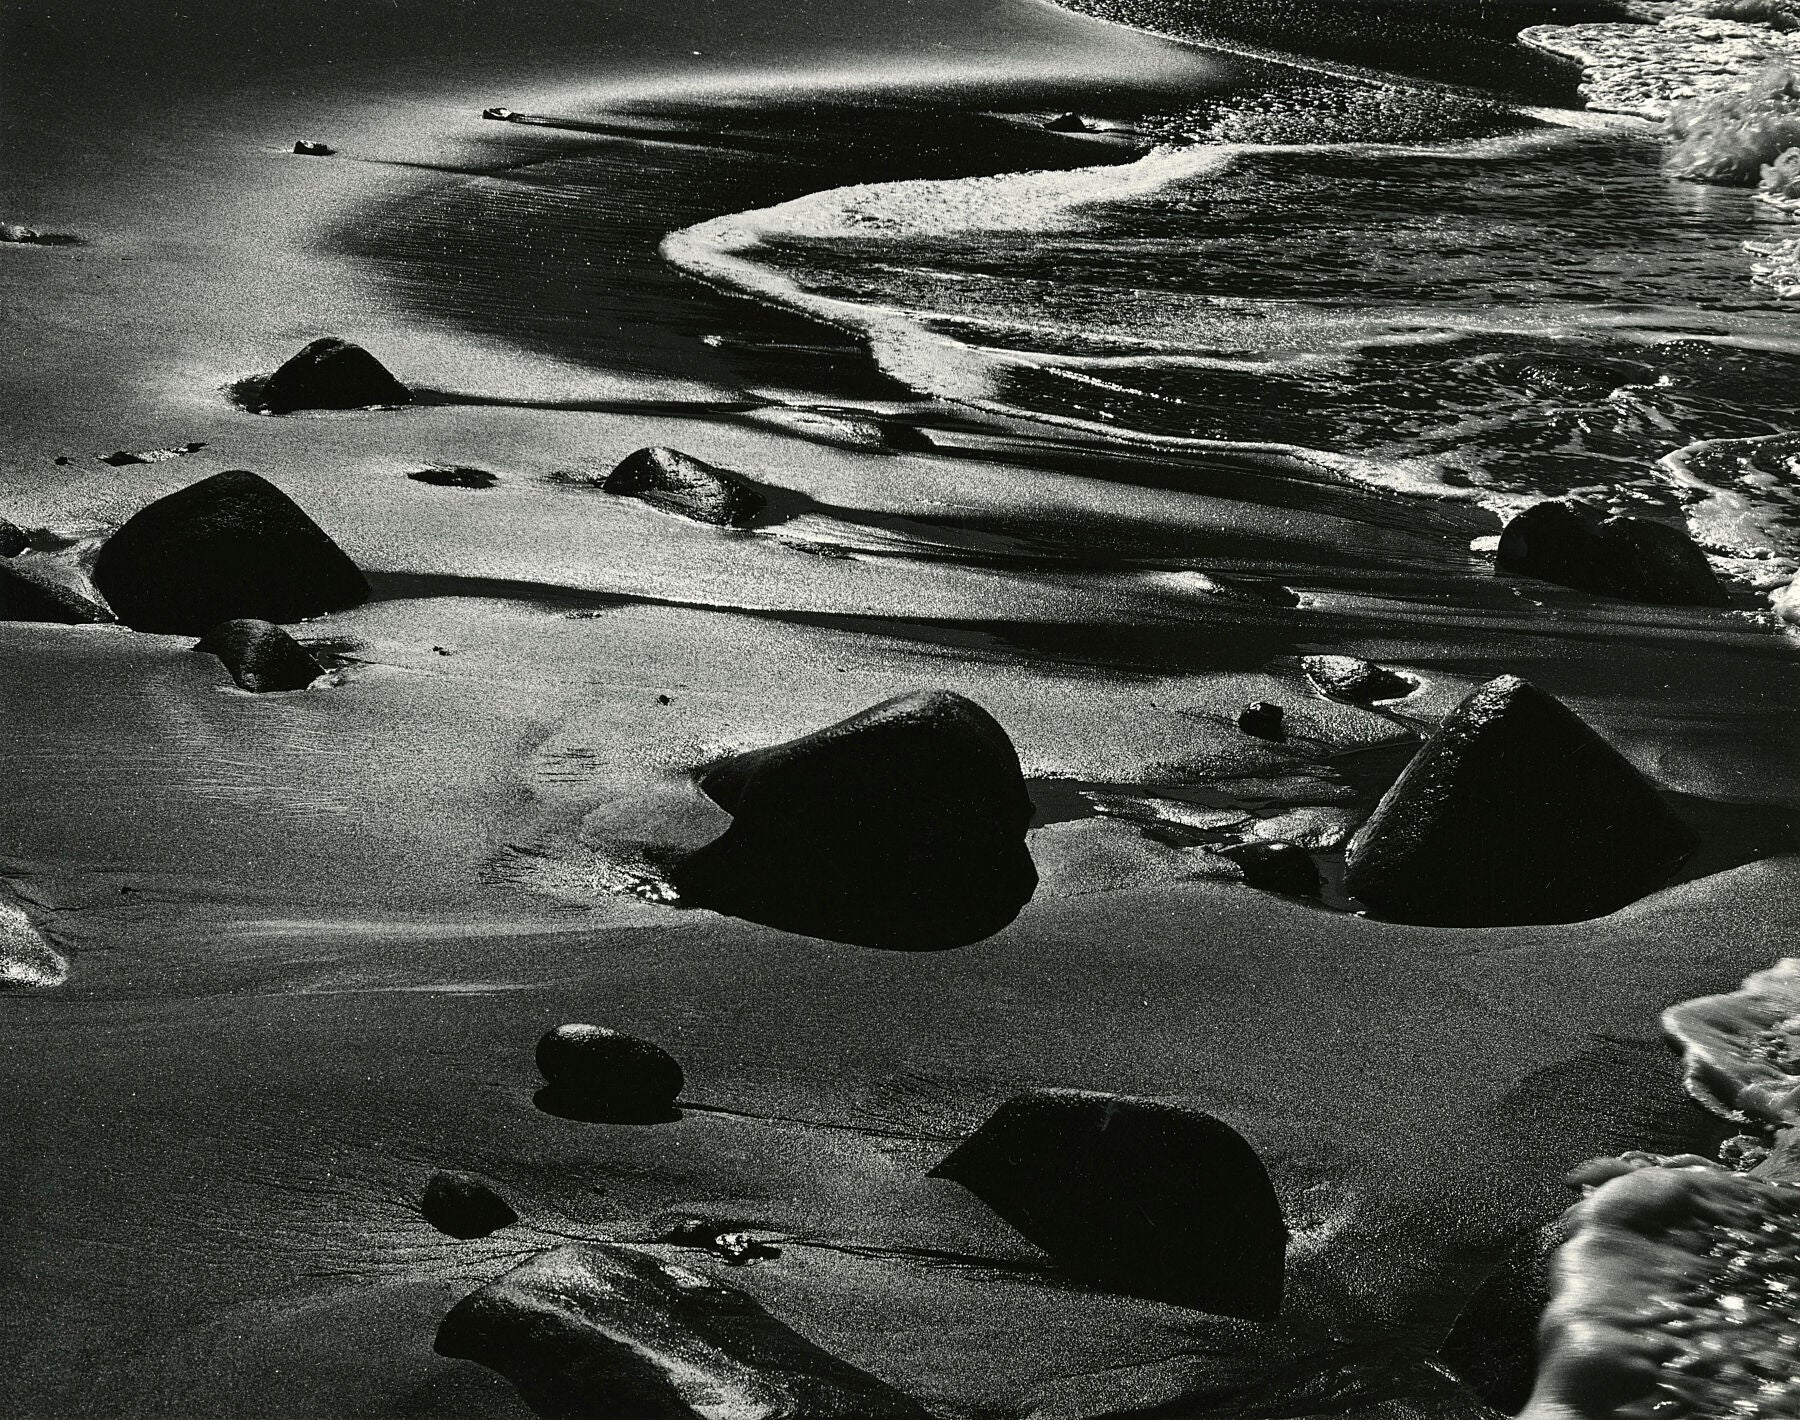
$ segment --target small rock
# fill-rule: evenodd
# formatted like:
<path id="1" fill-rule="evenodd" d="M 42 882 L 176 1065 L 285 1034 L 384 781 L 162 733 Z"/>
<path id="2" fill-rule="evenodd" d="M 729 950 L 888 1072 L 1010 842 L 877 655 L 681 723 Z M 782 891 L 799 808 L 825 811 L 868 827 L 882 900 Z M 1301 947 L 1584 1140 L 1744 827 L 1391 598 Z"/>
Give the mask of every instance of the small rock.
<path id="1" fill-rule="evenodd" d="M 1460 704 L 1421 748 L 1351 841 L 1347 853 L 1346 891 L 1379 915 L 1407 922 L 1452 926 L 1496 926 L 1583 920 L 1613 911 L 1662 885 L 1697 841 L 1637 770 L 1560 702 L 1518 677 L 1503 676 L 1477 689 Z"/>
<path id="2" fill-rule="evenodd" d="M 434 486 L 470 489 L 485 489 L 493 487 L 498 481 L 498 475 L 486 470 L 465 466 L 432 465 L 406 474 L 409 479 Z"/>
<path id="3" fill-rule="evenodd" d="M 1275 741 L 1285 740 L 1284 711 L 1280 705 L 1268 702 L 1256 702 L 1249 705 L 1240 713 L 1237 723 L 1241 731 L 1259 738 Z"/>
<path id="4" fill-rule="evenodd" d="M 375 357 L 358 345 L 328 336 L 311 342 L 260 384 L 251 403 L 263 413 L 284 414 L 306 409 L 344 409 L 403 405 L 409 402 L 412 394 Z"/>
<path id="5" fill-rule="evenodd" d="M 1036 874 L 1024 837 L 1034 813 L 1011 741 L 1003 728 L 976 703 L 947 690 L 902 695 L 799 739 L 739 755 L 716 764 L 701 777 L 701 788 L 734 818 L 725 833 L 676 864 L 669 877 L 684 902 L 809 935 L 892 949 L 933 950 L 962 946 L 992 934 L 1011 921 L 1036 889 Z"/>
<path id="6" fill-rule="evenodd" d="M 1053 132 L 1091 132 L 1091 126 L 1080 114 L 1068 112 L 1045 121 L 1042 126 L 1045 130 Z"/>
<path id="7" fill-rule="evenodd" d="M 763 1241 L 746 1231 L 728 1229 L 716 1223 L 696 1218 L 683 1218 L 673 1224 L 664 1236 L 664 1240 L 670 1243 L 702 1249 L 733 1266 L 743 1266 L 755 1261 L 781 1257 L 781 1249 Z"/>
<path id="8" fill-rule="evenodd" d="M 546 1033 L 536 1045 L 536 1063 L 549 1088 L 544 1103 L 555 1111 L 592 1119 L 622 1122 L 651 1122 L 667 1119 L 685 1084 L 683 1069 L 672 1056 L 655 1044 L 602 1027 L 588 1024 L 562 1024 Z"/>
<path id="9" fill-rule="evenodd" d="M 740 528 L 751 526 L 767 501 L 753 482 L 736 473 L 668 447 L 648 447 L 628 455 L 605 479 L 602 488 L 610 494 L 637 498 L 663 510 L 716 526 Z"/>
<path id="10" fill-rule="evenodd" d="M 325 672 L 325 668 L 284 630 L 266 621 L 245 618 L 224 622 L 210 629 L 195 645 L 194 650 L 217 656 L 241 688 L 256 693 L 284 692 L 304 689 Z"/>
<path id="11" fill-rule="evenodd" d="M 370 591 L 362 573 L 310 517 L 275 486 L 248 470 L 232 470 L 215 475 L 161 498 L 139 511 L 102 546 L 94 562 L 93 581 L 126 623 L 139 631 L 200 635 L 222 622 L 244 618 L 287 624 L 366 602 Z"/>
<path id="12" fill-rule="evenodd" d="M 1417 688 L 1416 683 L 1407 677 L 1367 660 L 1347 655 L 1310 655 L 1301 657 L 1301 668 L 1313 685 L 1326 697 L 1351 703 L 1364 704 L 1403 698 Z"/>
<path id="13" fill-rule="evenodd" d="M 1281 1301 L 1288 1231 L 1266 1169 L 1249 1144 L 1228 1125 L 1204 1113 L 1140 1098 L 1051 1088 L 1012 1097 L 931 1172 L 965 1186 L 1071 1274 L 1101 1286 L 1226 1315 L 1263 1319 L 1277 1315 Z"/>
<path id="14" fill-rule="evenodd" d="M 293 152 L 297 155 L 316 156 L 332 156 L 336 150 L 323 142 L 301 139 L 294 144 Z"/>
<path id="15" fill-rule="evenodd" d="M 145 463 L 149 461 L 131 451 L 120 450 L 111 453 L 98 456 L 98 461 L 116 467 Z"/>
<path id="16" fill-rule="evenodd" d="M 459 1302 L 440 1325 L 433 1348 L 441 1355 L 476 1361 L 511 1379 L 531 1409 L 548 1420 L 718 1420 L 722 1417 L 784 1417 L 788 1420 L 930 1420 L 926 1412 L 900 1392 L 813 1344 L 769 1315 L 754 1298 L 679 1266 L 618 1245 L 577 1245 L 557 1248 L 515 1268 Z"/>
<path id="17" fill-rule="evenodd" d="M 31 545 L 31 539 L 25 531 L 4 518 L 0 518 L 0 557 L 12 558 L 28 550 Z"/>
<path id="18" fill-rule="evenodd" d="M 508 121 L 516 117 L 516 113 L 508 108 L 495 106 L 487 108 L 482 111 L 482 118 L 487 120 Z"/>
<path id="19" fill-rule="evenodd" d="M 486 1236 L 517 1221 L 517 1215 L 510 1205 L 487 1185 L 465 1174 L 438 1170 L 428 1181 L 421 1200 L 421 1213 L 431 1225 L 449 1236 L 467 1240 Z"/>
<path id="20" fill-rule="evenodd" d="M 1512 519 L 1502 532 L 1496 556 L 1496 569 L 1535 577 L 1592 593 L 1653 604 L 1721 606 L 1728 600 L 1704 554 L 1685 532 L 1665 524 L 1629 517 L 1602 517 L 1591 509 L 1566 499 L 1538 503 Z"/>
<path id="21" fill-rule="evenodd" d="M 118 619 L 104 597 L 78 568 L 60 560 L 27 552 L 0 560 L 0 620 L 44 622 L 66 624 L 110 624 Z"/>
<path id="22" fill-rule="evenodd" d="M 673 698 L 666 694 L 658 694 L 656 700 L 659 705 L 667 706 L 673 703 Z"/>
<path id="23" fill-rule="evenodd" d="M 11 223 L 0 223 L 0 243 L 29 244 L 42 242 L 42 233 L 30 227 Z"/>
<path id="24" fill-rule="evenodd" d="M 1322 894 L 1320 874 L 1310 854 L 1298 845 L 1286 842 L 1246 842 L 1217 850 L 1220 854 L 1236 863 L 1242 871 L 1245 883 L 1253 888 L 1289 896 L 1316 899 Z"/>
<path id="25" fill-rule="evenodd" d="M 760 418 L 808 439 L 854 450 L 886 453 L 927 452 L 937 447 L 923 430 L 899 420 L 872 416 L 842 415 L 803 409 L 772 409 L 761 412 Z"/>

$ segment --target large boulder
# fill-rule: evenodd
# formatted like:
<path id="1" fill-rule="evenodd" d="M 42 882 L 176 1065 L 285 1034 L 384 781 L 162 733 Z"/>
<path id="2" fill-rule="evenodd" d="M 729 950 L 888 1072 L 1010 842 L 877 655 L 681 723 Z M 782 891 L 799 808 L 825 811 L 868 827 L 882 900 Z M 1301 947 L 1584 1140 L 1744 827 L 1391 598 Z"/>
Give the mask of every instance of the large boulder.
<path id="1" fill-rule="evenodd" d="M 647 447 L 630 454 L 607 475 L 602 485 L 604 491 L 620 496 L 635 497 L 665 511 L 717 526 L 740 528 L 750 526 L 767 503 L 753 482 L 734 472 L 668 447 Z"/>
<path id="2" fill-rule="evenodd" d="M 14 557 L 0 557 L 0 620 L 52 622 L 66 624 L 109 624 L 119 619 L 86 575 L 71 564 L 52 557 L 27 554 Z"/>
<path id="3" fill-rule="evenodd" d="M 324 667 L 283 629 L 263 620 L 244 618 L 224 622 L 212 628 L 196 643 L 194 650 L 217 656 L 240 688 L 257 693 L 281 692 L 304 689 L 324 673 Z"/>
<path id="4" fill-rule="evenodd" d="M 754 1298 L 669 1262 L 618 1245 L 574 1245 L 555 1248 L 513 1269 L 459 1302 L 441 1323 L 434 1345 L 440 1355 L 476 1361 L 509 1378 L 536 1414 L 554 1420 L 713 1420 L 723 1416 L 781 1416 L 793 1420 L 928 1420 L 926 1412 L 901 1392 L 813 1344 L 768 1314 Z"/>
<path id="5" fill-rule="evenodd" d="M 93 580 L 122 620 L 139 631 L 200 635 L 223 621 L 248 618 L 286 624 L 363 603 L 370 593 L 362 573 L 313 520 L 279 489 L 250 471 L 232 469 L 182 489 L 141 509 L 103 545 L 94 563 Z"/>
<path id="6" fill-rule="evenodd" d="M 805 934 L 865 945 L 912 950 L 958 947 L 990 935 L 1011 921 L 1036 889 L 1036 872 L 1023 837 L 1034 813 L 1015 750 L 1005 731 L 980 705 L 947 690 L 898 696 L 805 737 L 724 760 L 702 775 L 701 788 L 735 817 L 727 832 L 678 863 L 669 876 L 685 902 Z"/>
<path id="7" fill-rule="evenodd" d="M 252 403 L 264 413 L 283 414 L 305 409 L 346 409 L 407 404 L 412 393 L 372 355 L 360 346 L 331 336 L 312 341 L 288 360 L 263 382 Z"/>
<path id="8" fill-rule="evenodd" d="M 1532 506 L 1511 520 L 1503 530 L 1497 553 L 1497 568 L 1608 596 L 1654 604 L 1715 606 L 1725 604 L 1726 596 L 1704 554 L 1686 533 L 1669 525 L 1631 517 L 1606 517 L 1569 500 L 1551 500 Z"/>
<path id="9" fill-rule="evenodd" d="M 649 1122 L 667 1119 L 686 1082 L 681 1065 L 655 1043 L 592 1024 L 570 1023 L 557 1026 L 540 1037 L 534 1058 L 547 1085 L 540 1103 L 555 1113 L 585 1118 L 623 1122 Z"/>
<path id="10" fill-rule="evenodd" d="M 1072 1275 L 1104 1287 L 1222 1314 L 1262 1319 L 1280 1310 L 1288 1229 L 1266 1170 L 1250 1145 L 1229 1126 L 1207 1114 L 1147 1099 L 1073 1090 L 1043 1089 L 1012 1097 L 931 1172 L 968 1188 Z"/>
<path id="11" fill-rule="evenodd" d="M 1470 693 L 1422 747 L 1352 839 L 1347 851 L 1346 891 L 1381 916 L 1408 922 L 1456 926 L 1487 926 L 1576 921 L 1608 913 L 1659 887 L 1696 845 L 1695 836 L 1636 769 L 1559 701 L 1520 678 L 1504 675 Z"/>

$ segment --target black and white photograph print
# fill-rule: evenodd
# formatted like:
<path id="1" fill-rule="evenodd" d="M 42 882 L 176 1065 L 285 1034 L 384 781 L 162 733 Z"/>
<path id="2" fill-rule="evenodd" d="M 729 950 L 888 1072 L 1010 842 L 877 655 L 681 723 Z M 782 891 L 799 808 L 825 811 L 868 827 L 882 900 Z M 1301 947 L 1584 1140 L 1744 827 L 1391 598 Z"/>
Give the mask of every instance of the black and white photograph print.
<path id="1" fill-rule="evenodd" d="M 0 0 L 0 1417 L 41 1420 L 1800 1420 L 1800 0 Z"/>

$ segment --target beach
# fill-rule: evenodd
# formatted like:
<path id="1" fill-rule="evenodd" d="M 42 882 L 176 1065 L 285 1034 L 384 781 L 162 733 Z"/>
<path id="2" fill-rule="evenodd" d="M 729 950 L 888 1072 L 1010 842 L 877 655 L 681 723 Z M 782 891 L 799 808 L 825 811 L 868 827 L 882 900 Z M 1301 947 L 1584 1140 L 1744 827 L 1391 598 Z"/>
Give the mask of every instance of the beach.
<path id="1" fill-rule="evenodd" d="M 3 897 L 37 935 L 1 996 L 5 1411 L 22 1416 L 525 1417 L 529 1398 L 496 1370 L 433 1348 L 454 1305 L 551 1248 L 613 1243 L 743 1291 L 785 1327 L 941 1417 L 1336 1416 L 1470 1420 L 1498 1413 L 1441 1350 L 1494 1265 L 1578 1201 L 1570 1170 L 1625 1151 L 1711 1156 L 1743 1127 L 1688 1095 L 1659 1021 L 1782 960 L 1800 914 L 1800 654 L 1778 607 L 1797 564 L 1783 435 L 1792 310 L 1752 283 L 1741 245 L 1780 227 L 1748 194 L 1665 181 L 1648 121 L 1582 109 L 1577 68 L 1456 17 L 1402 44 L 1241 24 L 1022 0 L 875 6 L 376 3 L 266 4 L 6 7 L 3 219 L 72 240 L 0 246 L 14 358 L 0 368 L 0 515 L 74 567 L 155 499 L 229 470 L 253 469 L 302 507 L 368 578 L 368 601 L 286 626 L 327 671 L 306 690 L 252 695 L 185 634 L 5 620 Z M 916 689 L 966 695 L 1009 735 L 1030 801 L 1031 899 L 999 930 L 945 950 L 899 951 L 800 934 L 678 900 L 678 865 L 733 823 L 701 772 Z M 1556 696 L 1653 784 L 1699 845 L 1655 891 L 1587 921 L 1437 927 L 1361 911 L 1343 887 L 1345 844 L 1420 745 L 1471 691 L 1505 675 Z M 1011 1097 L 1043 1088 L 1106 1092 L 1214 1115 L 1254 1147 L 1290 1231 L 1279 1315 L 1228 1316 L 1076 1278 L 968 1189 L 930 1171 Z M 1720 578 L 1720 605 L 1649 605 L 1493 569 L 1502 523 L 1537 499 L 1573 494 L 1691 531 Z M 658 1044 L 686 1079 L 662 1122 L 594 1122 L 545 1109 L 533 1046 L 561 1022 L 594 1022 Z M 323 335 L 365 346 L 413 393 L 405 407 L 253 413 L 244 388 Z M 766 505 L 725 527 L 605 490 L 607 472 L 643 447 L 672 447 L 752 481 Z M 475 1240 L 445 1235 L 418 1203 L 437 1170 L 485 1180 L 518 1220 Z M 1299 842 L 1323 875 L 1313 898 L 1260 890 L 1224 847 Z M 1405 693 L 1363 703 L 1322 693 L 1302 657 L 1361 657 L 1404 677 Z M 776 1252 L 744 1266 L 677 1240 L 684 1217 L 758 1237 Z M 1392 54 L 1390 130 L 1353 142 L 1375 54 Z M 1239 728 L 1258 703 L 1284 707 L 1278 739 Z M 1594 18 L 1531 6 L 1514 27 Z"/>

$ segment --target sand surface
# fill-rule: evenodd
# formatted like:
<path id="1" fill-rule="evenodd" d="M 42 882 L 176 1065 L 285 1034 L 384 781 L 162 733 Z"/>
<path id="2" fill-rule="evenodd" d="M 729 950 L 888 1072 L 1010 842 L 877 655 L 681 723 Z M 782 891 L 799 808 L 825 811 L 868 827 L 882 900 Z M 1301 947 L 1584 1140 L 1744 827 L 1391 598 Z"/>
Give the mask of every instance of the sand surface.
<path id="1" fill-rule="evenodd" d="M 1002 117 L 944 131 L 948 110 L 1040 116 L 1081 98 L 1104 113 L 1236 81 L 1223 60 L 1036 4 L 674 7 L 406 4 L 309 7 L 15 5 L 6 13 L 5 218 L 81 238 L 78 246 L 0 249 L 13 358 L 0 371 L 0 514 L 26 527 L 97 538 L 152 498 L 225 468 L 254 468 L 291 494 L 370 572 L 370 605 L 292 628 L 334 665 L 309 691 L 251 697 L 187 640 L 107 628 L 0 623 L 4 887 L 69 967 L 64 984 L 0 995 L 2 1407 L 11 1416 L 475 1417 L 529 1413 L 498 1375 L 432 1354 L 434 1328 L 454 1301 L 532 1252 L 573 1239 L 647 1240 L 682 1212 L 768 1231 L 782 1255 L 742 1269 L 679 1252 L 944 1417 L 1248 1414 L 1473 1417 L 1488 1413 L 1430 1358 L 1492 1259 L 1571 1201 L 1561 1175 L 1594 1154 L 1706 1147 L 1729 1129 L 1683 1097 L 1656 1023 L 1670 1003 L 1723 990 L 1789 951 L 1800 898 L 1800 659 L 1745 595 L 1727 611 L 1643 608 L 1493 575 L 1469 543 L 1497 526 L 1472 504 L 1414 502 L 1304 469 L 1159 455 L 924 402 L 870 370 L 844 335 L 679 277 L 655 253 L 667 231 L 834 183 L 1108 160 Z M 1250 890 L 1218 856 L 1144 836 L 1145 821 L 1344 829 L 1465 691 L 1499 673 L 1523 674 L 1569 703 L 1675 796 L 1707 845 L 1671 888 L 1598 922 L 1480 932 L 1402 927 Z M 1010 730 L 1037 803 L 1037 897 L 993 939 L 945 954 L 882 954 L 658 902 L 659 867 L 724 828 L 690 771 L 724 754 L 803 733 L 905 689 L 943 686 L 973 696 Z M 1233 1124 L 1264 1157 L 1294 1233 L 1284 1317 L 1261 1326 L 1074 1286 L 971 1194 L 925 1171 L 1009 1094 L 1045 1084 L 1189 1102 Z M 679 1120 L 654 1127 L 576 1123 L 534 1107 L 536 1037 L 562 1020 L 596 1021 L 658 1041 L 687 1068 Z M 223 392 L 325 332 L 366 343 L 407 383 L 461 398 L 397 411 L 256 418 Z M 672 444 L 785 491 L 781 518 L 751 533 L 705 527 L 552 475 L 602 471 L 647 444 Z M 436 1168 L 485 1176 L 523 1221 L 476 1243 L 435 1233 L 416 1204 Z M 1392 713 L 1331 703 L 1307 688 L 1296 658 L 1320 650 L 1375 657 L 1421 683 Z M 897 415 L 931 433 L 932 452 L 873 453 L 796 435 L 794 409 Z M 1302 733 L 1279 747 L 1240 734 L 1234 717 L 1251 700 L 1280 700 Z M 638 131 L 602 133 L 482 121 L 492 104 Z M 405 476 L 431 463 L 492 470 L 492 489 L 436 487 Z M 96 455 L 193 443 L 183 457 L 112 467 Z M 294 157 L 299 137 L 331 142 L 336 159 Z"/>

